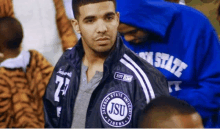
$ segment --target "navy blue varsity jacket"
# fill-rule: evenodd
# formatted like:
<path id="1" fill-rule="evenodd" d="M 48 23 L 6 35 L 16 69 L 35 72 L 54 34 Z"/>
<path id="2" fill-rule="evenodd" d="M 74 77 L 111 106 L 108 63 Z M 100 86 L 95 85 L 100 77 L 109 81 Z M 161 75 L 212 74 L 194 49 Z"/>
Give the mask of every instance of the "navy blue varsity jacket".
<path id="1" fill-rule="evenodd" d="M 85 127 L 92 128 L 100 128 L 121 127 L 126 128 L 133 127 L 137 127 L 138 121 L 143 108 L 153 99 L 162 95 L 169 95 L 167 81 L 163 75 L 158 70 L 141 58 L 135 54 L 123 44 L 120 35 L 118 35 L 116 41 L 115 49 L 110 53 L 104 63 L 104 68 L 103 77 L 99 84 L 92 94 L 87 111 L 86 122 Z M 61 57 L 56 65 L 50 80 L 43 99 L 44 103 L 45 117 L 45 127 L 50 128 L 70 128 L 72 123 L 74 105 L 79 87 L 82 58 L 84 54 L 83 48 L 81 39 L 78 44 L 70 50 L 67 50 Z"/>

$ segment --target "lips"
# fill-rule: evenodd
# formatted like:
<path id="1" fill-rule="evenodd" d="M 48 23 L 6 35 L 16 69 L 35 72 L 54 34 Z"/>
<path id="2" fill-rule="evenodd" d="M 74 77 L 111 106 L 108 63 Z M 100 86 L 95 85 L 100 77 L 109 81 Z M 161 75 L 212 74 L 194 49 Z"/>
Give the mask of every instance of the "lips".
<path id="1" fill-rule="evenodd" d="M 99 37 L 94 40 L 99 41 L 105 41 L 111 39 L 107 37 Z"/>

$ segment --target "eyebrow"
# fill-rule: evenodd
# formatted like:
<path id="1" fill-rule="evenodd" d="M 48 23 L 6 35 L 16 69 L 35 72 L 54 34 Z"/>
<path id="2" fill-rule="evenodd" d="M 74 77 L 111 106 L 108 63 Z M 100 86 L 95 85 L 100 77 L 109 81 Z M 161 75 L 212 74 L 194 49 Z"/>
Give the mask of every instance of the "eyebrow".
<path id="1" fill-rule="evenodd" d="M 94 19 L 96 17 L 94 16 L 88 16 L 84 18 L 83 21 L 90 20 L 90 19 Z"/>
<path id="2" fill-rule="evenodd" d="M 139 30 L 137 29 L 133 29 L 135 30 L 130 30 L 126 32 L 120 32 L 121 35 L 123 35 L 135 33 Z"/>
<path id="3" fill-rule="evenodd" d="M 87 16 L 82 20 L 84 21 L 94 19 L 97 17 L 92 15 L 91 16 Z M 105 14 L 104 17 L 106 17 L 111 16 L 116 14 L 113 12 L 109 12 Z"/>
<path id="4" fill-rule="evenodd" d="M 109 12 L 104 15 L 105 16 L 111 16 L 116 14 L 113 12 Z"/>

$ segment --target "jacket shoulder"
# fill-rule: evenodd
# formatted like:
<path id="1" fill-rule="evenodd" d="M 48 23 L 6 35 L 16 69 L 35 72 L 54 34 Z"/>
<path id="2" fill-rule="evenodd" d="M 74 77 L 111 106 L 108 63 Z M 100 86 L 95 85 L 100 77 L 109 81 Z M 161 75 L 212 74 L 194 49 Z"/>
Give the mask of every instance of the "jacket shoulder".
<path id="1" fill-rule="evenodd" d="M 134 53 L 130 50 L 126 50 L 126 51 L 121 60 L 122 65 L 123 64 L 134 73 L 135 78 L 138 80 L 138 86 L 139 84 L 142 88 L 145 94 L 145 96 L 148 96 L 148 91 L 150 95 L 152 99 L 153 99 L 162 95 L 169 95 L 168 84 L 166 79 L 164 75 L 158 70 L 153 66 L 143 59 Z"/>
<path id="2" fill-rule="evenodd" d="M 125 58 L 130 58 L 131 61 L 132 59 L 135 64 L 136 62 L 136 65 L 140 67 L 144 72 L 157 75 L 158 76 L 166 78 L 165 77 L 158 69 L 157 69 L 152 65 L 142 58 L 132 51 L 130 50 L 126 50 L 126 55 L 125 53 L 124 58 L 127 57 Z"/>
<path id="3" fill-rule="evenodd" d="M 68 61 L 66 61 L 72 59 L 74 55 L 72 54 L 75 53 L 75 49 L 77 48 L 73 47 L 71 48 L 65 50 L 65 51 L 61 56 L 57 62 L 55 66 L 55 68 L 59 67 L 63 65 L 68 64 Z"/>

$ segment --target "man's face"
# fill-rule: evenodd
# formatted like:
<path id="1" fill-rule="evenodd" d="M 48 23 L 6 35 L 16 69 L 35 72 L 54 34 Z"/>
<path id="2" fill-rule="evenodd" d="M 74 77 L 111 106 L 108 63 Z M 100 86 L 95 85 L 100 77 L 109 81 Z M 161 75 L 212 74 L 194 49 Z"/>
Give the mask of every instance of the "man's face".
<path id="1" fill-rule="evenodd" d="M 118 32 L 119 32 L 123 35 L 125 40 L 129 42 L 138 43 L 145 42 L 148 36 L 148 33 L 135 27 L 125 24 L 121 23 L 118 28 Z"/>
<path id="2" fill-rule="evenodd" d="M 105 1 L 107 2 L 102 2 L 84 5 L 79 7 L 79 11 L 80 15 L 79 16 L 78 21 L 74 20 L 73 24 L 75 31 L 81 34 L 84 50 L 90 52 L 101 53 L 110 51 L 114 44 L 116 39 L 117 34 L 117 30 L 119 23 L 119 13 L 116 13 L 114 3 L 111 1 Z"/>

